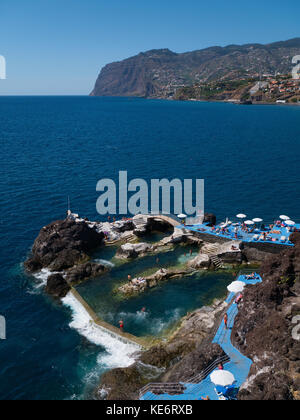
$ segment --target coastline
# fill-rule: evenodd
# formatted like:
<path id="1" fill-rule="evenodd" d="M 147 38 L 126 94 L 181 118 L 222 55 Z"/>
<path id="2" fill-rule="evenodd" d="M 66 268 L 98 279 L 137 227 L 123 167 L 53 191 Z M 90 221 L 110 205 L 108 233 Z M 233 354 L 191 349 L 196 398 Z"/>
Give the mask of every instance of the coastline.
<path id="1" fill-rule="evenodd" d="M 161 339 L 153 337 L 139 338 L 121 331 L 117 328 L 103 321 L 99 317 L 81 295 L 72 286 L 86 281 L 88 268 L 91 277 L 109 272 L 109 268 L 89 261 L 90 254 L 82 254 L 78 248 L 78 241 L 75 255 L 70 240 L 69 232 L 76 232 L 77 241 L 83 235 L 90 238 L 88 243 L 84 243 L 83 251 L 91 250 L 103 242 L 103 229 L 106 229 L 106 246 L 110 247 L 111 239 L 115 238 L 113 242 L 117 251 L 116 256 L 126 265 L 129 260 L 140 261 L 148 254 L 158 249 L 164 253 L 164 246 L 173 254 L 174 248 L 169 248 L 171 244 L 196 244 L 199 254 L 188 262 L 185 271 L 174 272 L 161 270 L 148 278 L 148 286 L 153 287 L 173 276 L 180 277 L 189 273 L 205 269 L 212 268 L 212 261 L 209 256 L 212 245 L 216 254 L 232 267 L 240 267 L 243 260 L 243 250 L 240 243 L 232 241 L 218 243 L 212 238 L 205 242 L 192 232 L 185 232 L 173 226 L 173 233 L 152 244 L 141 242 L 143 236 L 160 229 L 164 232 L 171 228 L 163 218 L 142 215 L 130 220 L 99 224 L 70 213 L 66 220 L 55 222 L 43 228 L 33 247 L 33 254 L 26 263 L 26 267 L 35 269 L 39 265 L 41 260 L 37 258 L 46 243 L 51 247 L 57 247 L 57 240 L 67 244 L 69 252 L 55 255 L 53 261 L 46 260 L 40 279 L 45 283 L 45 278 L 49 273 L 46 290 L 61 298 L 63 303 L 71 308 L 75 318 L 70 325 L 90 341 L 107 349 L 108 353 L 115 361 L 103 375 L 100 386 L 95 393 L 103 399 L 103 389 L 113 389 L 110 393 L 106 394 L 106 398 L 116 397 L 116 388 L 106 383 L 120 374 L 119 369 L 128 369 L 136 379 L 133 382 L 132 399 L 137 391 L 134 384 L 142 385 L 149 377 L 149 371 L 159 372 L 159 378 L 164 367 L 164 378 L 172 376 L 172 365 L 175 359 L 183 359 L 201 347 L 200 353 L 205 343 L 214 358 L 220 353 L 221 349 L 212 345 L 212 339 L 228 306 L 228 296 L 220 300 L 215 300 L 208 306 L 203 306 L 186 315 L 178 321 L 176 327 L 170 329 L 169 333 Z M 250 257 L 262 261 L 273 252 L 257 251 Z M 57 271 L 53 274 L 53 268 L 64 267 L 66 263 L 71 266 L 63 272 Z M 137 366 L 141 363 L 148 366 L 145 373 L 141 373 Z M 61 234 L 53 242 L 53 229 Z M 138 242 L 132 236 L 132 232 L 136 232 Z M 273 258 L 278 258 L 277 250 Z M 152 380 L 157 379 L 152 372 Z M 120 357 L 120 349 L 124 356 Z M 47 272 L 47 266 L 52 269 Z M 114 359 L 121 359 L 119 363 Z M 64 238 L 69 238 L 66 243 Z"/>

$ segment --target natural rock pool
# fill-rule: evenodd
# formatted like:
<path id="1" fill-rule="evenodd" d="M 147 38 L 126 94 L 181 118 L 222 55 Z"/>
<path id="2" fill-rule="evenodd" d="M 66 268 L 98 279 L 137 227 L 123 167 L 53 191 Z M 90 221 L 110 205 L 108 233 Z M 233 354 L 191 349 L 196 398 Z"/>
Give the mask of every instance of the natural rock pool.
<path id="1" fill-rule="evenodd" d="M 101 319 L 115 326 L 119 326 L 119 321 L 123 319 L 125 326 L 125 331 L 138 336 L 147 336 L 164 337 L 174 328 L 179 320 L 189 312 L 211 303 L 214 298 L 223 298 L 227 292 L 227 287 L 232 281 L 234 277 L 233 273 L 224 271 L 207 271 L 197 272 L 161 283 L 156 287 L 136 296 L 126 298 L 117 293 L 117 287 L 126 282 L 129 274 L 133 277 L 149 275 L 161 268 L 174 268 L 183 267 L 190 259 L 195 257 L 197 253 L 196 248 L 190 256 L 191 247 L 178 246 L 173 250 L 126 262 L 114 259 L 116 248 L 106 248 L 93 257 L 97 260 L 107 261 L 107 265 L 114 264 L 110 272 L 100 277 L 92 279 L 79 285 L 76 289 Z M 142 312 L 142 308 L 146 308 L 146 312 Z"/>

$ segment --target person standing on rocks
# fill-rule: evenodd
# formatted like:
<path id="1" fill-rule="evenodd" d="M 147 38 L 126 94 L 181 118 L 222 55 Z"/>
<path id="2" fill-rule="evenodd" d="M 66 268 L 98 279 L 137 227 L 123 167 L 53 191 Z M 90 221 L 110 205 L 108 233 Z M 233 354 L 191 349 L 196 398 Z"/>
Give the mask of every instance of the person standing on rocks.
<path id="1" fill-rule="evenodd" d="M 119 322 L 121 332 L 123 333 L 124 331 L 124 322 L 125 321 L 121 320 Z"/>
<path id="2" fill-rule="evenodd" d="M 227 312 L 224 317 L 224 322 L 226 331 L 228 328 L 228 317 Z"/>

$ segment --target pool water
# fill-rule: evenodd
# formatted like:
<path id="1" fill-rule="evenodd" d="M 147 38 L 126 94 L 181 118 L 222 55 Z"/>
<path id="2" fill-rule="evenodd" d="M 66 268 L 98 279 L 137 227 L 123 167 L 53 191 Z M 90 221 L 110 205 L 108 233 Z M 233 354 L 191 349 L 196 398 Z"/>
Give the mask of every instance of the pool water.
<path id="1" fill-rule="evenodd" d="M 133 277 L 152 274 L 160 268 L 175 268 L 184 266 L 187 261 L 196 256 L 196 250 L 190 255 L 190 247 L 177 246 L 174 250 L 142 258 L 115 266 L 105 275 L 88 281 L 77 286 L 77 290 L 100 318 L 118 327 L 120 319 L 124 321 L 126 331 L 137 336 L 156 336 L 161 337 L 168 333 L 176 324 L 178 320 L 189 312 L 208 304 L 215 298 L 221 298 L 226 295 L 227 287 L 233 280 L 233 275 L 229 272 L 199 272 L 179 278 L 163 282 L 158 286 L 143 293 L 132 297 L 125 297 L 116 292 L 119 285 L 126 282 L 129 274 Z M 146 312 L 141 311 L 146 307 Z"/>

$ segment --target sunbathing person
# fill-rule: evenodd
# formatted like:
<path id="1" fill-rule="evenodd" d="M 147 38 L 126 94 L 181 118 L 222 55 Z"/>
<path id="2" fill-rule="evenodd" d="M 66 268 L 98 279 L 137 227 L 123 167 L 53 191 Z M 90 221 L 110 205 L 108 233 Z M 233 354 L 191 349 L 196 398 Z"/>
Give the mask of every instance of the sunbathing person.
<path id="1" fill-rule="evenodd" d="M 243 295 L 241 294 L 239 294 L 236 299 L 235 302 L 235 304 L 239 305 L 243 299 Z"/>

